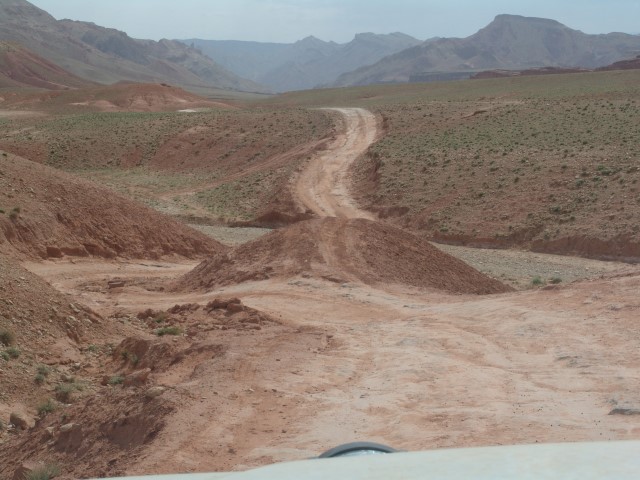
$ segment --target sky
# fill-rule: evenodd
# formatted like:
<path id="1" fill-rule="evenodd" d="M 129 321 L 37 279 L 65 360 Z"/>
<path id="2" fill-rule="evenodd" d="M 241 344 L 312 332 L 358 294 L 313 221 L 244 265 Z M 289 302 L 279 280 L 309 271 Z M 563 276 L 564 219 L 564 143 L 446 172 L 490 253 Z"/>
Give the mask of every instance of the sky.
<path id="1" fill-rule="evenodd" d="M 505 13 L 554 19 L 572 28 L 591 34 L 616 31 L 636 34 L 640 33 L 640 0 L 29 0 L 35 5 L 45 10 L 58 19 L 66 18 L 93 22 L 99 25 L 124 31 L 132 37 L 158 40 L 162 38 L 181 39 L 192 38 L 290 43 L 311 35 L 326 41 L 349 42 L 356 33 L 368 32 L 381 33 L 402 32 L 423 40 L 433 37 L 466 37 L 490 23 L 497 14 Z"/>

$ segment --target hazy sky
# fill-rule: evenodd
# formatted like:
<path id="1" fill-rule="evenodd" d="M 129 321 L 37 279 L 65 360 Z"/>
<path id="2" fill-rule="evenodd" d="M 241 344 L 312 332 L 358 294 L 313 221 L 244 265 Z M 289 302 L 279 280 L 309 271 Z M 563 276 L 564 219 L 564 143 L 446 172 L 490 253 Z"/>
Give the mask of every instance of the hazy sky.
<path id="1" fill-rule="evenodd" d="M 351 40 L 355 33 L 365 32 L 386 33 L 400 31 L 422 39 L 438 36 L 465 37 L 488 24 L 497 14 L 505 13 L 556 19 L 567 26 L 589 33 L 606 33 L 614 31 L 640 34 L 640 0 L 29 0 L 57 18 L 91 21 L 100 25 L 125 31 L 134 38 L 189 38 L 246 40 L 278 42 L 293 42 L 309 35 L 342 43 Z"/>

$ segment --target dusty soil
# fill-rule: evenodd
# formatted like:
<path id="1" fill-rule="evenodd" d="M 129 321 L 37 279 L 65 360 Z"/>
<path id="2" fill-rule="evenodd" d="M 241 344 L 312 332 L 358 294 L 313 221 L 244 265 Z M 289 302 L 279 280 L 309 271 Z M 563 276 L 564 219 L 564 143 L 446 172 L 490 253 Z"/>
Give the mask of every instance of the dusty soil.
<path id="1" fill-rule="evenodd" d="M 178 255 L 195 258 L 224 250 L 223 246 L 214 240 L 150 209 L 118 195 L 108 189 L 70 175 L 7 153 L 0 152 L 0 252 L 18 254 L 41 258 L 62 257 L 66 255 L 78 257 L 93 255 L 108 258 L 121 257 L 158 258 L 169 255 Z"/>
<path id="2" fill-rule="evenodd" d="M 195 261 L 146 261 L 67 258 L 27 263 L 26 267 L 57 290 L 99 314 L 122 342 L 110 342 L 96 333 L 101 345 L 80 372 L 92 380 L 95 393 L 46 416 L 26 432 L 6 432 L 0 458 L 0 475 L 12 475 L 24 461 L 57 461 L 63 468 L 63 479 L 100 475 L 239 470 L 278 461 L 308 458 L 342 442 L 367 439 L 410 450 L 475 445 L 640 438 L 640 416 L 624 414 L 640 409 L 638 297 L 640 268 L 631 266 L 596 279 L 516 293 L 401 230 L 358 218 L 357 204 L 348 196 L 349 171 L 336 163 L 334 180 L 322 181 L 308 205 L 301 194 L 296 200 L 318 214 L 340 216 L 299 223 L 229 251 L 226 262 L 198 277 L 218 256 L 197 266 Z M 183 288 L 193 284 L 184 279 L 181 290 L 168 288 L 179 278 L 207 278 L 209 288 Z M 502 292 L 489 295 L 469 294 L 464 282 Z M 298 179 L 316 175 L 319 161 L 312 157 Z M 360 136 L 349 152 L 365 151 L 371 135 Z M 343 195 L 332 213 L 324 209 L 334 190 Z M 353 160 L 336 144 L 329 149 L 346 163 Z M 267 275 L 241 278 L 241 273 L 262 272 L 271 267 Z M 22 411 L 35 418 L 34 406 L 25 404 Z M 431 274 L 430 283 L 411 280 Z M 307 259 L 315 267 L 298 269 Z M 160 337 L 160 331 L 177 333 Z"/>

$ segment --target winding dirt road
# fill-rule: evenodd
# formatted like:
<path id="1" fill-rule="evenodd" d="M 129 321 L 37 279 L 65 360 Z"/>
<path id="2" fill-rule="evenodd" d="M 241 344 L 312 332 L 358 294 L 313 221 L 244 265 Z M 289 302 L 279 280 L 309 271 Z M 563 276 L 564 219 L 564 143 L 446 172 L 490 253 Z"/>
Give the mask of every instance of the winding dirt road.
<path id="1" fill-rule="evenodd" d="M 348 191 L 350 182 L 348 175 L 349 167 L 376 139 L 378 135 L 378 122 L 376 116 L 367 110 L 360 108 L 336 108 L 331 110 L 338 112 L 342 117 L 343 126 L 333 142 L 328 147 L 325 151 L 315 155 L 307 167 L 300 175 L 296 184 L 295 193 L 301 204 L 319 216 L 374 219 L 373 215 L 358 208 Z"/>
<path id="2" fill-rule="evenodd" d="M 59 289 L 107 316 L 117 313 L 133 315 L 147 308 L 164 309 L 179 303 L 205 303 L 215 297 L 239 296 L 246 305 L 267 312 L 281 323 L 252 333 L 214 330 L 188 341 L 224 345 L 224 356 L 177 364 L 169 370 L 152 375 L 152 381 L 170 388 L 166 395 L 180 407 L 166 419 L 166 427 L 127 470 L 129 474 L 237 470 L 279 461 L 308 458 L 338 444 L 358 440 L 380 441 L 407 450 L 480 445 L 640 438 L 640 416 L 608 415 L 615 408 L 640 410 L 639 350 L 640 276 L 637 268 L 616 276 L 556 288 L 487 296 L 451 295 L 399 286 L 373 287 L 353 282 L 340 283 L 302 276 L 244 283 L 207 292 L 171 293 L 145 287 L 184 273 L 194 266 L 188 263 L 114 262 L 92 261 L 32 263 L 27 267 L 47 279 Z M 346 127 L 327 151 L 313 159 L 296 183 L 301 203 L 320 216 L 370 217 L 348 197 L 348 167 L 377 136 L 375 116 L 361 109 L 340 109 Z M 113 291 L 106 288 L 107 280 L 116 277 L 128 280 L 126 287 Z"/>

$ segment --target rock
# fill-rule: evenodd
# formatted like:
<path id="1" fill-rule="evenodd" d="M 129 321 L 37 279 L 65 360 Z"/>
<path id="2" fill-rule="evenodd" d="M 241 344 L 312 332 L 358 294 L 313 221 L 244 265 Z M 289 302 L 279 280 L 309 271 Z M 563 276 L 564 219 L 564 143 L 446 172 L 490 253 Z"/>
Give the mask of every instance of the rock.
<path id="1" fill-rule="evenodd" d="M 161 386 L 155 386 L 148 389 L 145 393 L 145 397 L 150 399 L 158 397 L 162 395 L 166 390 L 166 388 Z"/>
<path id="2" fill-rule="evenodd" d="M 81 424 L 69 423 L 60 427 L 60 432 L 54 446 L 58 451 L 77 452 L 78 449 L 82 444 L 84 437 Z"/>
<path id="3" fill-rule="evenodd" d="M 60 432 L 63 433 L 64 433 L 68 432 L 80 426 L 78 424 L 70 423 L 68 423 L 68 424 L 62 425 L 60 428 Z"/>
<path id="4" fill-rule="evenodd" d="M 208 311 L 219 309 L 227 309 L 230 304 L 241 304 L 241 300 L 237 298 L 232 298 L 230 299 L 215 299 L 208 303 L 205 308 Z"/>
<path id="5" fill-rule="evenodd" d="M 125 285 L 125 281 L 123 280 L 112 280 L 107 282 L 109 283 L 107 284 L 109 289 L 124 287 Z"/>
<path id="6" fill-rule="evenodd" d="M 9 422 L 18 430 L 26 430 L 30 427 L 27 421 L 23 416 L 15 412 L 10 414 L 10 418 Z"/>
<path id="7" fill-rule="evenodd" d="M 144 369 L 135 371 L 128 375 L 124 379 L 124 386 L 138 386 L 142 385 L 147 382 L 148 377 L 151 372 L 151 368 L 146 368 Z"/>
<path id="8" fill-rule="evenodd" d="M 245 310 L 245 307 L 240 303 L 229 303 L 226 308 L 227 311 L 232 314 L 241 312 Z"/>

